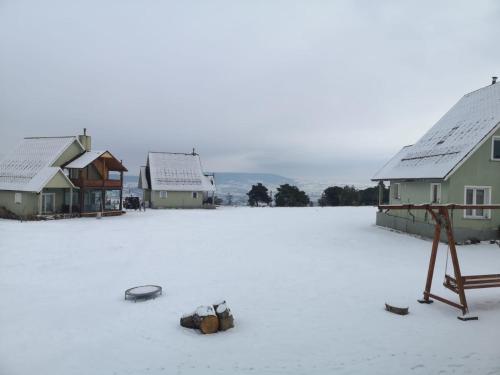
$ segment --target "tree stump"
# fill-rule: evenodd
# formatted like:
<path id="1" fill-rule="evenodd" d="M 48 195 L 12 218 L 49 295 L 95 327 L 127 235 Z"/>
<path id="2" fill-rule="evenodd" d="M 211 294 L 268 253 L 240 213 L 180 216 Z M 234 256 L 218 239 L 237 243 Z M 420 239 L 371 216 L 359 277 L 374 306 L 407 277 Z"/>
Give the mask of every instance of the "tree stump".
<path id="1" fill-rule="evenodd" d="M 224 331 L 234 327 L 234 319 L 229 308 L 228 307 L 225 301 L 222 301 L 224 302 L 218 304 L 214 304 L 214 309 L 216 313 L 216 315 L 219 321 L 219 329 L 220 331 Z"/>

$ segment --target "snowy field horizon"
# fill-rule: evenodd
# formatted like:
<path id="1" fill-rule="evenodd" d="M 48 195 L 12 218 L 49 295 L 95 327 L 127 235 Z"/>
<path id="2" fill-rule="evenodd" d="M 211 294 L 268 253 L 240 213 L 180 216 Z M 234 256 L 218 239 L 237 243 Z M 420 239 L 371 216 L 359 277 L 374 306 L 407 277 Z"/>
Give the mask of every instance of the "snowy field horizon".
<path id="1" fill-rule="evenodd" d="M 479 321 L 465 323 L 456 319 L 458 311 L 444 304 L 420 305 L 416 300 L 422 295 L 430 251 L 430 241 L 383 229 L 374 225 L 376 209 L 372 207 L 298 208 L 266 208 L 225 207 L 214 210 L 162 210 L 132 211 L 121 217 L 87 218 L 34 222 L 0 220 L 0 284 L 3 296 L 0 306 L 0 374 L 13 375 L 42 374 L 201 374 L 498 374 L 500 370 L 497 343 L 500 324 L 500 296 L 497 290 L 472 291 L 467 294 L 472 313 L 479 315 Z M 179 317 L 200 305 L 212 303 L 226 298 L 235 318 L 235 329 L 211 335 L 204 335 L 179 326 Z M 493 273 L 500 262 L 500 249 L 497 245 L 483 244 L 457 247 L 464 273 Z M 124 301 L 123 294 L 130 286 L 159 284 L 165 289 L 162 297 L 144 302 Z M 438 294 L 450 295 L 441 285 L 446 254 L 443 245 L 438 255 L 434 285 Z M 384 311 L 384 302 L 410 306 L 410 314 L 405 317 Z"/>
<path id="2" fill-rule="evenodd" d="M 247 204 L 248 198 L 247 194 L 253 184 L 261 183 L 267 187 L 270 192 L 276 192 L 277 187 L 283 184 L 288 184 L 295 185 L 306 193 L 315 205 L 325 189 L 331 186 L 354 186 L 360 190 L 377 184 L 368 180 L 363 182 L 339 181 L 332 178 L 319 178 L 315 179 L 307 178 L 292 178 L 283 176 L 279 174 L 267 173 L 227 172 L 214 172 L 216 184 L 216 195 L 223 200 L 224 204 L 227 204 L 227 198 L 230 194 L 232 205 L 243 206 Z M 124 195 L 131 195 L 142 196 L 142 190 L 137 188 L 138 176 L 132 175 L 126 175 L 124 178 Z"/>

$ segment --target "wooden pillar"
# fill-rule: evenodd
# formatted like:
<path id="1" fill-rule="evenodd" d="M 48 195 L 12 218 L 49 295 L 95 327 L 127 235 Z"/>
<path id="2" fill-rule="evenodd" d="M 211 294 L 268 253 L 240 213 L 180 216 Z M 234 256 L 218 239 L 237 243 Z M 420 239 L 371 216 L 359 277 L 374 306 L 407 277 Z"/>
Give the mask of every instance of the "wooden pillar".
<path id="1" fill-rule="evenodd" d="M 40 191 L 38 198 L 38 215 L 41 215 L 42 213 L 42 191 L 44 190 Z"/>
<path id="2" fill-rule="evenodd" d="M 72 214 L 73 198 L 73 188 L 70 188 L 70 192 L 69 209 L 69 214 Z"/>
<path id="3" fill-rule="evenodd" d="M 383 181 L 379 181 L 378 188 L 378 201 L 379 207 L 382 203 L 383 205 L 383 197 L 384 193 L 383 188 L 384 186 Z"/>
<path id="4" fill-rule="evenodd" d="M 84 190 L 81 186 L 79 193 L 79 201 L 80 213 L 83 213 L 84 203 Z"/>
<path id="5" fill-rule="evenodd" d="M 102 214 L 104 212 L 105 200 L 105 191 L 103 188 L 101 191 L 101 210 Z"/>
<path id="6" fill-rule="evenodd" d="M 446 230 L 447 234 L 447 238 L 449 246 L 450 254 L 452 261 L 457 286 L 457 290 L 459 297 L 461 305 L 462 313 L 465 314 L 468 312 L 468 308 L 464 290 L 463 281 L 460 268 L 455 242 L 452 229 L 452 225 L 449 214 L 448 208 L 441 208 L 441 210 L 445 219 Z"/>
<path id="7" fill-rule="evenodd" d="M 122 211 L 123 207 L 123 202 L 122 204 L 123 196 L 123 171 L 120 171 L 120 197 L 119 206 L 119 210 Z"/>
<path id="8" fill-rule="evenodd" d="M 440 239 L 441 229 L 441 225 L 440 216 L 438 216 L 431 210 L 433 209 L 428 209 L 435 221 L 436 222 L 434 236 L 431 253 L 429 264 L 428 271 L 424 293 L 424 301 L 429 303 L 429 297 L 431 289 L 432 284 L 433 276 L 437 254 Z"/>

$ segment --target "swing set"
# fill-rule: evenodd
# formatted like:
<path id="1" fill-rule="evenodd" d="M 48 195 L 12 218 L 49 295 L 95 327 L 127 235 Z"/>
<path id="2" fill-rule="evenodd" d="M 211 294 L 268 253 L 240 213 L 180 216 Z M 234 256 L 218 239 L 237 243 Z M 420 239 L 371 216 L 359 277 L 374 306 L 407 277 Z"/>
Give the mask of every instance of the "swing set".
<path id="1" fill-rule="evenodd" d="M 430 214 L 435 223 L 435 228 L 425 288 L 423 294 L 423 299 L 419 299 L 418 302 L 428 304 L 433 303 L 433 299 L 439 301 L 461 310 L 462 315 L 457 318 L 464 321 L 471 320 L 477 320 L 478 316 L 470 316 L 465 293 L 465 290 L 500 287 L 500 274 L 493 274 L 473 275 L 463 276 L 461 272 L 453 231 L 452 220 L 453 222 L 453 210 L 458 209 L 462 210 L 471 209 L 481 209 L 485 210 L 500 209 L 500 204 L 481 205 L 441 204 L 403 204 L 399 205 L 378 205 L 379 209 L 384 211 L 395 210 L 424 210 Z M 436 259 L 441 233 L 443 229 L 446 231 L 449 255 L 450 255 L 454 273 L 452 276 L 447 273 L 448 259 L 448 253 L 447 253 L 445 274 L 443 286 L 455 293 L 458 294 L 459 302 L 455 302 L 432 293 L 431 290 Z"/>

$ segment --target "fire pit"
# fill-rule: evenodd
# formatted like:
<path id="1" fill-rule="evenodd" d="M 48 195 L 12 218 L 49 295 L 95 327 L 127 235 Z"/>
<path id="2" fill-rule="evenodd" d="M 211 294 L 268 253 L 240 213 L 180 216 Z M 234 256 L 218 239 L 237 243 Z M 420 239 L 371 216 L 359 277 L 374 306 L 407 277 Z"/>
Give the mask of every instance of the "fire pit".
<path id="1" fill-rule="evenodd" d="M 125 292 L 125 300 L 130 299 L 135 302 L 139 299 L 144 300 L 153 299 L 162 294 L 162 287 L 155 285 L 142 285 L 144 286 L 139 286 L 128 289 Z"/>

